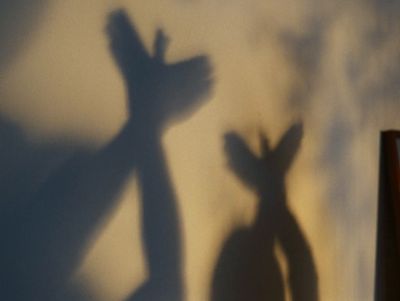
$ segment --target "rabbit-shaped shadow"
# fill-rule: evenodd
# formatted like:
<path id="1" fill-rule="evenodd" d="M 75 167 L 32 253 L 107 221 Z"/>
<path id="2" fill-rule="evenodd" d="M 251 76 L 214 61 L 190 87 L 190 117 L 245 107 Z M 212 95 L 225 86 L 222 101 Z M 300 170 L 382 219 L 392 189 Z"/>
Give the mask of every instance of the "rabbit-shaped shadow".
<path id="1" fill-rule="evenodd" d="M 211 89 L 210 66 L 206 57 L 201 56 L 171 65 L 166 64 L 164 57 L 167 46 L 167 39 L 162 31 L 158 31 L 155 39 L 153 56 L 149 55 L 143 45 L 135 29 L 123 11 L 117 11 L 111 15 L 108 30 L 110 37 L 112 51 L 123 76 L 127 87 L 132 127 L 136 131 L 135 142 L 136 168 L 142 200 L 142 234 L 149 272 L 148 280 L 128 298 L 133 301 L 146 300 L 171 300 L 178 301 L 183 299 L 184 289 L 181 255 L 182 251 L 177 202 L 172 183 L 171 184 L 161 141 L 162 133 L 166 126 L 173 121 L 187 117 L 204 101 L 204 97 Z"/>
<path id="2" fill-rule="evenodd" d="M 231 235 L 225 244 L 218 260 L 213 279 L 211 295 L 211 301 L 230 301 L 265 300 L 284 301 L 284 280 L 274 250 L 274 243 L 278 241 L 282 248 L 288 264 L 290 290 L 293 301 L 318 301 L 317 276 L 315 266 L 310 248 L 295 218 L 288 209 L 285 185 L 285 177 L 294 158 L 299 148 L 302 136 L 302 124 L 294 124 L 284 135 L 274 149 L 270 148 L 268 141 L 264 135 L 260 135 L 261 149 L 261 155 L 257 156 L 248 148 L 244 140 L 234 133 L 225 134 L 225 150 L 227 154 L 230 168 L 246 186 L 255 191 L 258 196 L 258 209 L 255 220 L 251 226 L 238 229 Z"/>

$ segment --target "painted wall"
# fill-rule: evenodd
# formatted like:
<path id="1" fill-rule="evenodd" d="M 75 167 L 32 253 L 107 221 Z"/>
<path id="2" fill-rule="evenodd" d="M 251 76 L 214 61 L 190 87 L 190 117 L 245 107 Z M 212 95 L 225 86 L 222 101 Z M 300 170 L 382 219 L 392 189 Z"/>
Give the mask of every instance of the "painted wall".
<path id="1" fill-rule="evenodd" d="M 151 0 L 147 1 L 42 1 L 1 2 L 1 15 L 13 16 L 4 19 L 1 34 L 3 49 L 0 59 L 0 109 L 3 121 L 2 137 L 12 130 L 19 132 L 9 141 L 3 138 L 2 161 L 10 164 L 9 170 L 23 172 L 23 160 L 13 159 L 11 145 L 23 153 L 39 153 L 40 163 L 52 157 L 51 166 L 59 165 L 74 150 L 100 150 L 118 133 L 128 116 L 124 79 L 113 57 L 106 28 L 110 12 L 122 7 L 134 24 L 149 53 L 158 27 L 170 38 L 165 59 L 170 64 L 200 55 L 206 55 L 212 67 L 212 84 L 208 98 L 196 111 L 163 129 L 162 140 L 170 176 L 177 197 L 182 250 L 181 267 L 185 283 L 184 300 L 193 301 L 210 300 L 214 270 L 225 242 L 235 229 L 251 226 L 256 219 L 258 195 L 236 175 L 229 162 L 225 133 L 236 132 L 255 154 L 263 151 L 259 139 L 260 131 L 268 138 L 273 149 L 292 125 L 302 123 L 302 134 L 297 129 L 298 147 L 286 175 L 287 210 L 293 215 L 311 253 L 316 269 L 319 300 L 373 300 L 374 279 L 379 131 L 400 126 L 398 115 L 400 90 L 399 5 L 394 1 L 363 0 L 339 1 L 290 0 L 272 1 Z M 123 300 L 143 284 L 149 275 L 141 234 L 143 217 L 139 183 L 133 171 L 113 208 L 107 210 L 86 244 L 70 283 L 83 300 Z M 283 247 L 276 243 L 274 247 L 283 275 L 288 276 L 291 264 Z M 26 165 L 35 170 L 48 165 Z M 289 298 L 291 289 L 286 285 L 285 294 Z M 22 156 L 28 161 L 35 156 Z M 51 174 L 50 167 L 43 174 Z M 11 178 L 5 172 L 2 178 Z"/>

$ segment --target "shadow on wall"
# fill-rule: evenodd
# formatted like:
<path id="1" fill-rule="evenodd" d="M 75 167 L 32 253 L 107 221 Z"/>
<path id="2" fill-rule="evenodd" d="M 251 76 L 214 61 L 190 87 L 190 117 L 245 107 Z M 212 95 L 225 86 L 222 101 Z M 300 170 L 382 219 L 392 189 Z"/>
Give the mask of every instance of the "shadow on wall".
<path id="1" fill-rule="evenodd" d="M 0 175 L 1 214 L 0 218 L 2 242 L 0 252 L 0 296 L 2 300 L 14 300 L 18 301 L 35 300 L 51 301 L 58 300 L 87 300 L 92 299 L 84 289 L 68 287 L 70 278 L 80 262 L 93 236 L 109 215 L 129 174 L 136 168 L 138 174 L 143 206 L 143 239 L 147 255 L 150 277 L 144 286 L 133 295 L 129 300 L 181 300 L 183 289 L 181 270 L 181 247 L 178 212 L 161 145 L 161 134 L 167 123 L 179 118 L 184 118 L 194 111 L 211 87 L 210 68 L 206 57 L 199 57 L 180 63 L 168 65 L 164 62 L 164 53 L 167 46 L 165 35 L 159 31 L 155 40 L 155 53 L 153 57 L 147 54 L 134 28 L 122 10 L 111 14 L 107 29 L 113 54 L 125 80 L 129 96 L 129 118 L 121 130 L 108 145 L 96 152 L 83 152 L 71 156 L 72 145 L 50 145 L 35 147 L 25 140 L 18 128 L 4 120 L 0 120 L 0 140 L 2 169 Z"/>
<path id="2" fill-rule="evenodd" d="M 105 148 L 95 153 L 81 153 L 70 156 L 69 151 L 73 146 L 49 145 L 36 148 L 26 142 L 16 130 L 3 122 L 2 128 L 7 134 L 9 139 L 2 140 L 2 158 L 8 167 L 2 170 L 2 179 L 1 192 L 2 202 L 1 215 L 2 247 L 0 251 L 1 261 L 0 281 L 1 285 L 0 292 L 2 300 L 85 300 L 85 292 L 79 292 L 80 296 L 72 296 L 67 284 L 74 271 L 78 266 L 87 247 L 95 231 L 99 227 L 115 204 L 115 200 L 127 176 L 133 167 L 130 137 L 126 128 Z M 13 162 L 7 161 L 9 156 L 13 158 Z"/>
<path id="3" fill-rule="evenodd" d="M 206 57 L 202 56 L 193 58 L 174 64 L 166 64 L 164 58 L 168 40 L 162 31 L 158 30 L 154 43 L 154 53 L 151 57 L 145 49 L 135 29 L 123 11 L 117 11 L 111 15 L 108 31 L 111 38 L 111 46 L 114 56 L 124 78 L 129 98 L 129 108 L 131 116 L 129 123 L 134 132 L 133 137 L 136 166 L 142 202 L 142 234 L 149 272 L 149 279 L 127 299 L 131 301 L 150 300 L 171 300 L 178 301 L 183 300 L 184 290 L 181 256 L 182 251 L 177 202 L 172 183 L 171 183 L 161 141 L 163 131 L 171 122 L 188 117 L 192 113 L 202 104 L 211 87 L 210 73 L 211 69 Z"/>
<path id="4" fill-rule="evenodd" d="M 211 301 L 228 301 L 267 300 L 284 301 L 284 280 L 274 250 L 274 245 L 277 241 L 283 250 L 288 265 L 289 277 L 289 290 L 293 301 L 318 301 L 318 284 L 317 273 L 311 250 L 295 218 L 287 206 L 287 200 L 285 188 L 285 177 L 298 150 L 302 136 L 302 124 L 295 124 L 287 131 L 275 148 L 271 149 L 265 136 L 261 135 L 262 152 L 260 157 L 256 156 L 247 146 L 243 139 L 234 133 L 228 133 L 225 137 L 225 148 L 231 169 L 245 185 L 257 193 L 259 200 L 256 218 L 252 226 L 238 229 L 227 239 L 219 258 L 214 273 L 211 295 Z"/>

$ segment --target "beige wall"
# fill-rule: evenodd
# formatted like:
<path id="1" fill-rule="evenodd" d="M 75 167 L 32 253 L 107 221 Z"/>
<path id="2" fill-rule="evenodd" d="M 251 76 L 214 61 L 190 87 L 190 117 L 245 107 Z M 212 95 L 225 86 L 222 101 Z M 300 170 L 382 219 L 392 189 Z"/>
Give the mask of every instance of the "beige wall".
<path id="1" fill-rule="evenodd" d="M 373 0 L 332 1 L 292 0 L 270 1 L 153 0 L 143 1 L 101 1 L 54 0 L 42 6 L 43 11 L 31 31 L 22 33 L 21 38 L 30 37 L 6 67 L 0 70 L 0 111 L 24 129 L 31 142 L 38 145 L 67 139 L 79 145 L 97 147 L 105 143 L 116 133 L 126 117 L 124 88 L 121 76 L 111 57 L 104 31 L 108 13 L 119 6 L 124 7 L 134 21 L 146 45 L 150 48 L 156 27 L 162 27 L 171 39 L 166 60 L 172 62 L 200 54 L 208 55 L 213 65 L 214 88 L 209 101 L 190 118 L 169 128 L 163 137 L 172 179 L 179 199 L 182 230 L 184 234 L 184 274 L 186 281 L 186 301 L 207 301 L 214 265 L 224 240 L 235 226 L 250 224 L 254 215 L 255 196 L 228 170 L 223 147 L 223 134 L 231 130 L 238 131 L 256 150 L 259 129 L 264 130 L 274 145 L 292 123 L 302 119 L 304 126 L 304 136 L 300 152 L 290 171 L 287 184 L 290 207 L 297 218 L 312 248 L 319 278 L 320 300 L 373 300 L 379 130 L 400 127 L 398 96 L 400 75 L 399 24 L 400 7 L 383 0 L 377 5 Z M 140 237 L 140 207 L 133 175 L 116 211 L 93 243 L 73 281 L 90 289 L 95 300 L 121 300 L 146 278 L 146 270 Z"/>

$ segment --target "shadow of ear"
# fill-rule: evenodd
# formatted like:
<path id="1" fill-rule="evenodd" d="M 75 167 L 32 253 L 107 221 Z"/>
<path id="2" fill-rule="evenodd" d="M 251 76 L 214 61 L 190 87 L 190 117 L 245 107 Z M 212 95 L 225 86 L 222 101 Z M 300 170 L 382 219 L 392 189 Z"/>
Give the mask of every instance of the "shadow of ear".
<path id="1" fill-rule="evenodd" d="M 229 167 L 245 185 L 252 189 L 256 189 L 259 182 L 259 171 L 262 167 L 260 166 L 261 162 L 257 156 L 252 152 L 243 139 L 237 134 L 233 132 L 231 132 L 224 135 L 225 144 L 224 146 L 227 157 Z"/>
<path id="2" fill-rule="evenodd" d="M 303 135 L 303 124 L 300 122 L 291 126 L 285 133 L 274 150 L 273 151 L 274 160 L 278 163 L 279 168 L 283 171 L 285 171 L 289 169 L 298 152 L 300 148 Z"/>

